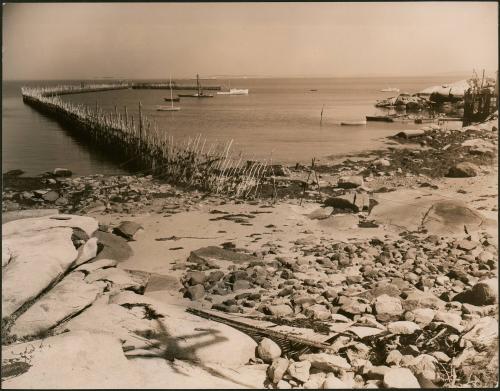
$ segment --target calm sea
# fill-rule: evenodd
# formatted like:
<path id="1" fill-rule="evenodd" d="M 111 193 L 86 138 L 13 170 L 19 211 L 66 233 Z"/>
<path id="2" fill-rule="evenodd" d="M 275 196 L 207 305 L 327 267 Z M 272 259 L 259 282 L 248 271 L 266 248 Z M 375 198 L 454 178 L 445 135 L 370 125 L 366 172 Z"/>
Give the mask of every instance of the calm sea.
<path id="1" fill-rule="evenodd" d="M 170 94 L 168 90 L 125 90 L 69 95 L 63 98 L 75 103 L 93 105 L 97 103 L 106 110 L 123 112 L 125 106 L 137 119 L 138 101 L 142 103 L 144 113 L 158 124 L 158 128 L 172 135 L 177 139 L 201 134 L 210 141 L 222 141 L 233 139 L 233 153 L 243 152 L 247 159 L 271 159 L 275 162 L 310 162 L 312 156 L 324 161 L 328 158 L 380 147 L 385 137 L 405 128 L 414 128 L 419 126 L 409 123 L 369 123 L 364 126 L 341 126 L 339 121 L 362 120 L 367 115 L 379 113 L 373 105 L 377 99 L 386 98 L 395 94 L 379 90 L 388 87 L 398 87 L 402 91 L 413 93 L 432 85 L 453 82 L 458 78 L 428 77 L 408 78 L 305 78 L 206 80 L 201 84 L 238 88 L 249 88 L 249 96 L 230 96 L 220 95 L 207 99 L 183 98 L 174 104 L 181 107 L 180 112 L 162 112 L 154 110 L 156 105 L 167 104 L 162 99 Z M 72 136 L 58 123 L 23 104 L 20 92 L 21 85 L 79 84 L 79 81 L 63 82 L 16 82 L 3 82 L 2 104 L 2 171 L 21 168 L 29 175 L 34 175 L 60 167 L 70 168 L 78 176 L 96 173 L 113 174 L 123 173 L 119 163 L 110 156 L 96 152 Z M 323 108 L 323 121 L 320 127 L 320 115 Z"/>

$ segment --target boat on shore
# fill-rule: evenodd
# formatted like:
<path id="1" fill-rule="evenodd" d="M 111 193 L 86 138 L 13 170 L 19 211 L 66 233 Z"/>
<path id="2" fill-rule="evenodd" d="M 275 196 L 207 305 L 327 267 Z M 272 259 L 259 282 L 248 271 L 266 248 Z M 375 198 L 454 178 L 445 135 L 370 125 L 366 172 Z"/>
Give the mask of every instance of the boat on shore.
<path id="1" fill-rule="evenodd" d="M 341 120 L 340 125 L 349 126 L 360 126 L 368 124 L 366 120 L 360 120 L 358 121 L 342 121 Z"/>
<path id="2" fill-rule="evenodd" d="M 179 97 L 183 97 L 200 98 L 211 98 L 215 95 L 204 93 L 200 84 L 199 80 L 199 76 L 197 73 L 197 88 L 198 92 L 197 93 L 183 94 L 178 94 Z"/>
<path id="3" fill-rule="evenodd" d="M 388 122 L 394 122 L 394 120 L 391 116 L 383 115 L 379 115 L 377 116 L 366 116 L 366 120 L 369 121 Z"/>

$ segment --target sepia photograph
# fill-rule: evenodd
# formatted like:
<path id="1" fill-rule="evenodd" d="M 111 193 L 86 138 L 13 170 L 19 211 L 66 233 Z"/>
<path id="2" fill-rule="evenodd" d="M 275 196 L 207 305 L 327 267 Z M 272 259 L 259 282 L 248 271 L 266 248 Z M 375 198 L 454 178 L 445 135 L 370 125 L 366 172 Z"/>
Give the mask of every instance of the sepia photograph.
<path id="1" fill-rule="evenodd" d="M 1 388 L 6 389 L 246 389 L 498 388 L 499 369 L 498 244 L 498 61 L 499 5 L 497 1 L 313 2 L 6 2 L 2 2 L 2 263 Z"/>

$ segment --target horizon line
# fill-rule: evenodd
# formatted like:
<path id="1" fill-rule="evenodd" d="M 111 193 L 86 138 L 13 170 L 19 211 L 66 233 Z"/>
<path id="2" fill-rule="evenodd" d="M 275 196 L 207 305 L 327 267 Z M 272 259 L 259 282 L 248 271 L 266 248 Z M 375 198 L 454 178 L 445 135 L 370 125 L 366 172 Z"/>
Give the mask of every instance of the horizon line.
<path id="1" fill-rule="evenodd" d="M 468 74 L 472 76 L 472 70 L 467 71 L 458 71 L 440 72 L 432 74 L 401 74 L 397 75 L 383 74 L 356 74 L 334 75 L 328 74 L 311 76 L 298 74 L 292 75 L 202 75 L 200 78 L 213 80 L 233 78 L 238 79 L 249 79 L 274 78 L 278 79 L 301 78 L 305 79 L 324 78 L 372 78 L 383 77 L 387 78 L 410 77 L 434 77 L 459 76 L 464 76 Z M 96 76 L 94 77 L 66 78 L 39 78 L 35 79 L 31 78 L 3 78 L 1 82 L 8 81 L 59 81 L 94 80 L 168 80 L 168 77 L 126 77 Z M 182 76 L 180 77 L 172 77 L 172 79 L 189 80 L 195 79 L 195 77 L 190 77 Z M 486 75 L 495 71 L 486 71 Z"/>

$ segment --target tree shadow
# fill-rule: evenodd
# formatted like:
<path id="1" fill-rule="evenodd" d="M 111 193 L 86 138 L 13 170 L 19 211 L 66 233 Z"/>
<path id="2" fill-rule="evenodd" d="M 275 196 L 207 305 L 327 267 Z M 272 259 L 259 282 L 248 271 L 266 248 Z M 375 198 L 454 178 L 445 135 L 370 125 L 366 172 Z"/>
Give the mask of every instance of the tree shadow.
<path id="1" fill-rule="evenodd" d="M 255 388 L 255 386 L 237 380 L 237 379 L 230 377 L 218 370 L 206 365 L 197 354 L 199 349 L 222 342 L 228 341 L 228 338 L 224 336 L 220 330 L 209 328 L 200 328 L 194 330 L 199 332 L 177 336 L 170 335 L 164 323 L 160 319 L 156 319 L 160 329 L 160 333 L 156 334 L 154 338 L 161 342 L 162 350 L 162 354 L 152 352 L 151 356 L 140 355 L 144 358 L 151 357 L 160 357 L 172 362 L 171 368 L 176 373 L 188 377 L 191 375 L 182 371 L 174 363 L 175 359 L 192 363 L 198 368 L 206 372 L 215 377 L 237 384 L 246 388 Z M 152 343 L 151 349 L 157 349 L 158 345 Z M 207 341 L 206 336 L 212 337 Z M 200 338 L 206 338 L 202 341 L 199 341 Z"/>

